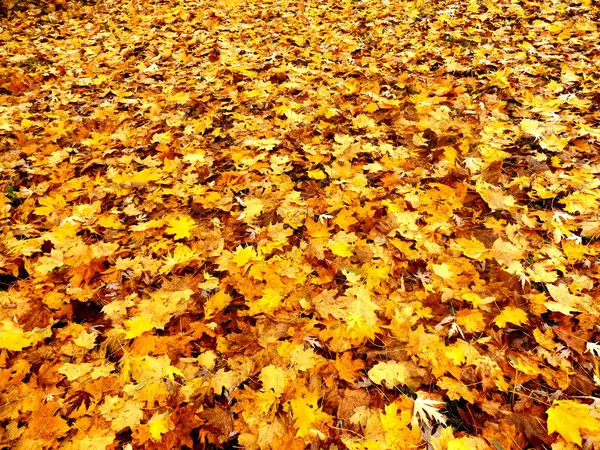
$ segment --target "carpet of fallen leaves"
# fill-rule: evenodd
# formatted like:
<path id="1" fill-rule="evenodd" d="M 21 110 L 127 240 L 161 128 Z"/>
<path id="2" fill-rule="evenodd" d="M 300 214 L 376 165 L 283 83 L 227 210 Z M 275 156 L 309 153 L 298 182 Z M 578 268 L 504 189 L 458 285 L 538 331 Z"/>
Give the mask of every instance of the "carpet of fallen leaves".
<path id="1" fill-rule="evenodd" d="M 469 0 L 318 0 L 110 1 L 90 5 L 70 4 L 67 9 L 15 8 L 0 24 L 0 240 L 0 446 L 15 449 L 247 448 L 252 449 L 483 449 L 600 447 L 600 44 L 600 10 L 595 1 Z"/>

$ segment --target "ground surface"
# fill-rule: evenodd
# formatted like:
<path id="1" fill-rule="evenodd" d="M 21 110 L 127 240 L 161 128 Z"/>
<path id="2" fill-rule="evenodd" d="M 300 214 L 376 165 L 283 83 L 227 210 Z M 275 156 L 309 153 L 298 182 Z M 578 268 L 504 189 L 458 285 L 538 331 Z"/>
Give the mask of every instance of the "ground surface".
<path id="1" fill-rule="evenodd" d="M 589 1 L 252 1 L 113 2 L 9 12 L 0 32 L 0 214 L 2 218 L 0 296 L 0 444 L 14 449 L 168 448 L 213 446 L 250 448 L 495 449 L 600 445 L 598 318 L 600 313 L 599 8 Z"/>

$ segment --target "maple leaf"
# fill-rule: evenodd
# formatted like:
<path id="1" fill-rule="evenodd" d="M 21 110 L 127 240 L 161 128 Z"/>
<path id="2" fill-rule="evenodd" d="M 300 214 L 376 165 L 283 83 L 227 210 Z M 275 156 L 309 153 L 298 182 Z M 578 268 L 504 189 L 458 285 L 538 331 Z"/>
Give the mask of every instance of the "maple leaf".
<path id="1" fill-rule="evenodd" d="M 48 398 L 43 405 L 37 407 L 34 415 L 27 423 L 24 438 L 33 438 L 32 440 L 26 439 L 24 442 L 47 442 L 51 442 L 63 436 L 70 430 L 66 420 L 56 414 L 58 406 L 57 402 L 52 400 L 52 398 Z"/>
<path id="2" fill-rule="evenodd" d="M 155 413 L 148 422 L 148 428 L 151 439 L 155 442 L 160 442 L 162 435 L 175 428 L 175 424 L 171 420 L 169 415 L 166 413 Z"/>
<path id="3" fill-rule="evenodd" d="M 306 371 L 312 369 L 322 362 L 323 358 L 315 353 L 312 348 L 306 348 L 302 345 L 293 345 L 289 356 L 290 361 L 299 371 Z"/>
<path id="4" fill-rule="evenodd" d="M 169 131 L 161 133 L 157 133 L 153 136 L 152 141 L 154 143 L 168 144 L 172 142 L 173 138 L 173 137 L 170 131 Z"/>
<path id="5" fill-rule="evenodd" d="M 444 424 L 446 423 L 446 418 L 439 410 L 446 405 L 444 402 L 434 400 L 427 398 L 427 394 L 422 391 L 417 391 L 417 396 L 413 404 L 413 413 L 412 420 L 415 424 L 419 423 L 430 428 L 433 424 L 433 421 Z"/>
<path id="6" fill-rule="evenodd" d="M 578 296 L 571 293 L 566 284 L 559 284 L 558 286 L 547 284 L 546 287 L 551 296 L 554 301 L 548 301 L 543 304 L 551 311 L 557 311 L 570 316 L 574 312 L 579 312 L 586 308 L 588 303 L 587 298 L 583 296 Z"/>
<path id="7" fill-rule="evenodd" d="M 263 295 L 256 301 L 251 303 L 247 314 L 253 315 L 260 314 L 272 314 L 281 304 L 284 298 L 278 290 L 270 288 L 267 288 L 263 291 Z"/>
<path id="8" fill-rule="evenodd" d="M 128 339 L 135 338 L 140 336 L 144 333 L 153 329 L 155 325 L 151 319 L 145 316 L 138 316 L 124 321 L 124 324 L 127 329 L 124 336 Z"/>
<path id="9" fill-rule="evenodd" d="M 78 364 L 64 363 L 58 372 L 65 375 L 69 381 L 75 380 L 91 372 L 95 364 L 89 363 L 80 363 Z"/>
<path id="10" fill-rule="evenodd" d="M 55 269 L 59 268 L 65 264 L 64 257 L 64 252 L 58 249 L 54 249 L 50 252 L 50 256 L 43 256 L 39 258 L 35 267 L 35 274 L 43 277 L 47 275 Z"/>
<path id="11" fill-rule="evenodd" d="M 521 129 L 525 132 L 537 138 L 541 138 L 545 133 L 545 129 L 542 124 L 542 123 L 536 120 L 528 119 L 523 119 L 520 124 Z"/>
<path id="12" fill-rule="evenodd" d="M 380 412 L 379 416 L 381 423 L 381 427 L 384 433 L 386 448 L 393 448 L 418 447 L 421 442 L 421 437 L 417 426 L 412 429 L 407 428 L 411 420 L 409 410 L 403 409 L 400 401 L 396 401 L 385 406 L 384 411 Z M 380 445 L 374 448 L 380 448 L 381 444 Z"/>
<path id="13" fill-rule="evenodd" d="M 63 195 L 59 194 L 53 197 L 45 197 L 40 199 L 39 202 L 42 206 L 35 208 L 33 212 L 38 215 L 42 216 L 46 216 L 59 211 L 62 207 L 63 208 L 67 206 L 67 202 Z"/>
<path id="14" fill-rule="evenodd" d="M 352 359 L 352 352 L 344 352 L 341 357 L 337 356 L 335 363 L 336 370 L 338 371 L 340 378 L 352 384 L 356 382 L 356 381 L 359 376 L 359 372 L 363 369 L 365 364 L 362 360 L 358 359 Z"/>
<path id="15" fill-rule="evenodd" d="M 447 397 L 451 400 L 458 400 L 462 398 L 471 403 L 475 403 L 475 398 L 474 394 L 470 391 L 466 385 L 459 381 L 448 377 L 439 377 L 437 384 L 441 389 L 445 389 Z"/>
<path id="16" fill-rule="evenodd" d="M 90 349 L 94 348 L 96 344 L 95 342 L 99 333 L 95 330 L 90 333 L 84 330 L 82 330 L 78 337 L 73 340 L 74 343 L 79 346 L 86 349 Z"/>
<path id="17" fill-rule="evenodd" d="M 320 169 L 315 169 L 307 172 L 307 175 L 312 179 L 319 180 L 323 180 L 327 178 L 327 174 Z"/>
<path id="18" fill-rule="evenodd" d="M 446 279 L 450 279 L 454 277 L 456 275 L 452 268 L 449 264 L 445 263 L 440 263 L 442 264 L 434 264 L 432 265 L 432 269 L 433 273 L 442 278 Z"/>
<path id="19" fill-rule="evenodd" d="M 350 257 L 354 254 L 352 250 L 353 246 L 351 241 L 346 240 L 344 236 L 337 236 L 329 241 L 328 246 L 331 250 L 334 255 L 345 257 Z"/>
<path id="20" fill-rule="evenodd" d="M 294 426 L 297 430 L 296 437 L 304 438 L 305 442 L 310 442 L 313 436 L 319 436 L 325 439 L 325 435 L 320 431 L 318 427 L 331 422 L 332 418 L 327 414 L 323 412 L 321 407 L 318 406 L 319 396 L 316 392 L 311 393 L 307 393 L 306 396 L 295 398 L 289 401 L 292 411 L 292 416 L 294 420 Z"/>
<path id="21" fill-rule="evenodd" d="M 364 114 L 360 114 L 360 115 L 354 118 L 353 121 L 353 125 L 357 128 L 372 128 L 376 127 L 376 123 L 373 119 L 368 116 Z"/>
<path id="22" fill-rule="evenodd" d="M 600 344 L 593 342 L 586 342 L 586 352 L 588 352 L 592 354 L 597 357 L 600 357 Z"/>
<path id="23" fill-rule="evenodd" d="M 377 384 L 382 384 L 384 381 L 390 388 L 400 384 L 406 384 L 409 377 L 409 372 L 405 363 L 396 361 L 392 361 L 390 362 L 379 362 L 368 371 L 368 375 L 371 380 Z"/>
<path id="24" fill-rule="evenodd" d="M 0 333 L 0 348 L 1 348 L 13 351 L 19 351 L 32 345 L 34 341 L 28 335 L 29 333 L 24 332 L 15 324 L 9 320 L 3 320 L 1 324 Z"/>
<path id="25" fill-rule="evenodd" d="M 118 396 L 107 395 L 103 404 L 99 406 L 99 412 L 106 420 L 110 422 L 110 427 L 113 431 L 118 432 L 127 427 L 136 428 L 140 423 L 143 417 L 143 403 L 133 400 L 126 400 Z"/>
<path id="26" fill-rule="evenodd" d="M 132 378 L 139 381 L 158 381 L 164 378 L 174 381 L 175 375 L 185 379 L 185 374 L 179 369 L 171 364 L 170 358 L 166 355 L 162 355 L 157 357 L 149 356 L 131 356 L 127 358 L 131 371 Z"/>
<path id="27" fill-rule="evenodd" d="M 264 207 L 263 201 L 257 198 L 251 199 L 245 199 L 244 202 L 245 207 L 243 215 L 244 218 L 248 218 L 250 219 L 254 218 L 260 214 Z M 241 215 L 237 220 L 241 220 Z"/>
<path id="28" fill-rule="evenodd" d="M 263 390 L 268 391 L 272 391 L 278 396 L 282 394 L 285 390 L 287 384 L 288 378 L 288 371 L 282 368 L 278 367 L 274 365 L 268 365 L 263 368 L 259 378 L 262 383 Z"/>
<path id="29" fill-rule="evenodd" d="M 214 351 L 206 351 L 197 357 L 197 361 L 199 365 L 204 367 L 209 370 L 213 370 L 216 362 L 217 356 Z"/>
<path id="30" fill-rule="evenodd" d="M 211 378 L 210 385 L 213 389 L 216 395 L 222 395 L 224 389 L 230 393 L 234 391 L 237 387 L 246 377 L 240 372 L 222 369 L 219 369 Z"/>
<path id="31" fill-rule="evenodd" d="M 223 291 L 219 291 L 213 296 L 208 299 L 204 305 L 205 318 L 208 320 L 214 316 L 218 312 L 223 310 L 232 300 L 231 296 Z"/>
<path id="32" fill-rule="evenodd" d="M 519 308 L 508 306 L 502 310 L 501 314 L 496 317 L 493 321 L 501 328 L 505 328 L 508 322 L 518 326 L 528 322 L 527 314 L 525 311 Z"/>
<path id="33" fill-rule="evenodd" d="M 473 333 L 480 332 L 484 330 L 486 326 L 483 313 L 478 310 L 462 310 L 456 313 L 455 319 L 455 323 L 458 328 L 456 331 L 462 334 L 462 328 L 468 333 Z"/>
<path id="34" fill-rule="evenodd" d="M 471 236 L 470 239 L 461 238 L 454 240 L 464 255 L 470 258 L 478 260 L 484 259 L 487 252 L 487 249 L 485 245 L 475 237 Z"/>
<path id="35" fill-rule="evenodd" d="M 114 440 L 116 435 L 111 432 L 106 433 L 108 434 L 97 434 L 95 433 L 88 436 L 84 436 L 78 443 L 81 450 L 95 450 L 99 448 L 105 448 L 112 444 Z"/>
<path id="36" fill-rule="evenodd" d="M 489 448 L 487 441 L 481 438 L 469 436 L 465 436 L 460 438 L 452 438 L 447 441 L 447 450 L 485 450 Z"/>
<path id="37" fill-rule="evenodd" d="M 169 99 L 170 101 L 178 104 L 183 105 L 189 102 L 190 100 L 190 94 L 184 91 L 180 91 L 175 94 L 170 96 Z"/>
<path id="38" fill-rule="evenodd" d="M 171 272 L 175 266 L 185 264 L 190 262 L 197 258 L 200 255 L 194 251 L 189 247 L 183 244 L 177 243 L 174 250 L 172 255 L 167 256 L 165 263 L 161 269 L 160 269 L 159 273 L 164 274 Z"/>
<path id="39" fill-rule="evenodd" d="M 195 220 L 189 216 L 184 215 L 171 218 L 166 223 L 170 226 L 165 230 L 169 234 L 174 234 L 174 239 L 179 240 L 191 237 L 191 232 L 198 227 Z"/>
<path id="40" fill-rule="evenodd" d="M 517 206 L 515 199 L 512 195 L 505 195 L 499 187 L 491 185 L 487 183 L 478 181 L 476 185 L 476 189 L 492 210 L 510 210 L 516 208 Z"/>
<path id="41" fill-rule="evenodd" d="M 244 141 L 244 145 L 251 146 L 256 146 L 261 149 L 268 150 L 272 150 L 281 143 L 281 140 L 274 138 L 267 139 L 249 139 Z"/>
<path id="42" fill-rule="evenodd" d="M 544 149 L 555 152 L 559 152 L 565 149 L 569 142 L 569 138 L 562 138 L 554 134 L 552 134 L 547 136 L 543 136 L 540 142 L 540 146 Z"/>
<path id="43" fill-rule="evenodd" d="M 548 418 L 547 422 L 548 426 L 548 433 L 558 432 L 566 441 L 581 445 L 582 441 L 581 430 L 587 430 L 593 432 L 600 431 L 600 420 L 591 415 L 591 407 L 571 400 L 555 400 L 547 412 Z"/>
<path id="44" fill-rule="evenodd" d="M 250 246 L 246 247 L 242 247 L 240 244 L 235 251 L 232 260 L 238 267 L 243 267 L 247 265 L 251 260 L 256 260 L 258 257 L 255 248 Z"/>

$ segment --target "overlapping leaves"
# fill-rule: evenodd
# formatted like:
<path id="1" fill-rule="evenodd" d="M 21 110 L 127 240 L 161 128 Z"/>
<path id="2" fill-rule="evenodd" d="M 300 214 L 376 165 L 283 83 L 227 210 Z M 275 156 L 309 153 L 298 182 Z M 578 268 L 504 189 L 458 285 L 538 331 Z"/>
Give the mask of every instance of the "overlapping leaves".
<path id="1" fill-rule="evenodd" d="M 1 29 L 0 102 L 2 269 L 0 300 L 0 443 L 10 448 L 192 448 L 207 444 L 265 449 L 317 447 L 478 449 L 560 445 L 599 445 L 598 356 L 600 197 L 598 103 L 599 63 L 598 6 L 589 1 L 439 1 L 247 2 L 229 1 L 106 2 L 43 15 L 36 9 L 12 13 Z"/>

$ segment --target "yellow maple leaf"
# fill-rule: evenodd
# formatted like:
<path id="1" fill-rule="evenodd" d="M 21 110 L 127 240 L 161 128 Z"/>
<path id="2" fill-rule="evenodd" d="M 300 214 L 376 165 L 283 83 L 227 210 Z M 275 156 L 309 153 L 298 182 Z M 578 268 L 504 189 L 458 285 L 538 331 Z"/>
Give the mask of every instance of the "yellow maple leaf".
<path id="1" fill-rule="evenodd" d="M 368 375 L 371 380 L 377 384 L 381 384 L 385 381 L 387 387 L 391 388 L 400 384 L 405 384 L 410 375 L 406 363 L 399 361 L 388 361 L 384 362 L 379 362 L 372 367 L 368 372 Z"/>
<path id="2" fill-rule="evenodd" d="M 121 174 L 118 174 L 113 177 L 113 181 L 119 184 L 126 183 L 130 183 L 147 184 L 153 181 L 157 181 L 161 179 L 164 175 L 159 169 L 143 169 L 143 170 L 136 172 L 131 175 L 125 173 Z M 132 207 L 135 205 L 131 204 L 129 205 Z"/>
<path id="3" fill-rule="evenodd" d="M 160 269 L 159 273 L 164 274 L 170 272 L 176 265 L 183 264 L 190 262 L 195 259 L 199 254 L 197 253 L 187 246 L 178 242 L 174 250 L 172 255 L 167 256 L 164 266 Z"/>
<path id="4" fill-rule="evenodd" d="M 572 315 L 572 312 L 580 312 L 586 308 L 585 297 L 581 297 L 571 294 L 567 285 L 565 284 L 560 284 L 557 286 L 550 284 L 545 284 L 546 287 L 551 296 L 554 301 L 550 301 L 544 302 L 544 304 L 548 310 L 558 312 L 568 316 Z"/>
<path id="5" fill-rule="evenodd" d="M 309 178 L 317 180 L 323 180 L 327 178 L 327 175 L 320 169 L 315 169 L 307 172 Z"/>
<path id="6" fill-rule="evenodd" d="M 259 377 L 259 378 L 262 383 L 262 389 L 265 391 L 272 391 L 277 396 L 281 395 L 285 390 L 288 378 L 288 370 L 274 365 L 268 365 L 263 368 Z"/>
<path id="7" fill-rule="evenodd" d="M 302 397 L 293 399 L 289 401 L 292 411 L 292 416 L 294 420 L 294 427 L 297 428 L 296 437 L 304 438 L 306 443 L 312 441 L 312 436 L 321 434 L 317 428 L 320 425 L 327 424 L 332 421 L 332 417 L 322 411 L 318 404 L 319 397 L 318 393 L 314 392 Z"/>
<path id="8" fill-rule="evenodd" d="M 65 375 L 69 381 L 73 381 L 83 376 L 89 374 L 92 370 L 95 364 L 89 363 L 81 363 L 75 364 L 69 363 L 65 363 L 59 368 L 58 373 Z"/>
<path id="9" fill-rule="evenodd" d="M 540 121 L 531 119 L 523 119 L 520 124 L 521 129 L 525 132 L 537 138 L 541 138 L 545 132 L 543 125 Z"/>
<path id="10" fill-rule="evenodd" d="M 462 398 L 471 403 L 475 403 L 475 396 L 464 383 L 455 379 L 448 377 L 442 377 L 438 379 L 437 384 L 438 387 L 447 391 L 446 396 L 451 400 L 459 400 Z"/>
<path id="11" fill-rule="evenodd" d="M 98 331 L 93 331 L 89 334 L 86 330 L 82 330 L 78 337 L 74 339 L 74 343 L 79 346 L 86 349 L 91 349 L 95 347 L 95 341 L 98 335 Z"/>
<path id="12" fill-rule="evenodd" d="M 247 313 L 250 315 L 265 314 L 270 314 L 274 312 L 281 304 L 284 297 L 277 289 L 270 288 L 266 288 L 263 293 L 262 297 L 257 300 L 250 303 L 250 307 Z"/>
<path id="13" fill-rule="evenodd" d="M 264 208 L 264 204 L 261 199 L 255 198 L 251 198 L 249 199 L 245 199 L 244 202 L 245 207 L 244 212 L 244 217 L 252 219 L 260 214 Z"/>
<path id="14" fill-rule="evenodd" d="M 241 245 L 236 248 L 232 261 L 239 267 L 244 267 L 249 261 L 259 259 L 255 249 L 251 246 L 243 247 Z"/>
<path id="15" fill-rule="evenodd" d="M 243 144 L 247 146 L 255 146 L 263 150 L 273 150 L 282 141 L 275 138 L 269 138 L 267 139 L 250 139 L 246 140 Z"/>
<path id="16" fill-rule="evenodd" d="M 126 227 L 121 223 L 117 215 L 112 214 L 108 214 L 103 216 L 98 219 L 96 223 L 101 226 L 105 228 L 118 230 Z"/>
<path id="17" fill-rule="evenodd" d="M 478 310 L 466 309 L 462 309 L 456 313 L 456 323 L 463 329 L 468 333 L 475 333 L 483 331 L 486 327 L 486 323 L 484 320 L 482 312 Z"/>
<path id="18" fill-rule="evenodd" d="M 207 300 L 204 306 L 205 317 L 207 320 L 211 318 L 218 312 L 223 310 L 230 303 L 232 299 L 230 295 L 223 291 L 219 291 L 214 295 Z"/>
<path id="19" fill-rule="evenodd" d="M 560 203 L 564 204 L 565 206 L 564 210 L 570 213 L 575 213 L 584 214 L 593 213 L 598 210 L 598 198 L 596 192 L 576 192 L 567 196 L 560 200 Z"/>
<path id="20" fill-rule="evenodd" d="M 354 211 L 347 209 L 343 209 L 338 212 L 333 222 L 333 223 L 341 228 L 345 231 L 348 231 L 349 227 L 359 222 L 354 216 Z"/>
<path id="21" fill-rule="evenodd" d="M 118 396 L 107 395 L 103 404 L 99 408 L 100 413 L 111 425 L 111 430 L 118 432 L 127 427 L 131 427 L 133 429 L 139 425 L 143 417 L 143 409 L 144 403 L 132 400 L 126 400 Z"/>
<path id="22" fill-rule="evenodd" d="M 523 310 L 519 308 L 508 306 L 502 310 L 501 314 L 496 317 L 494 321 L 499 328 L 505 328 L 508 322 L 519 326 L 528 322 L 527 313 Z"/>
<path id="23" fill-rule="evenodd" d="M 446 263 L 442 263 L 440 264 L 433 264 L 432 267 L 432 271 L 438 276 L 444 279 L 449 279 L 453 278 L 456 274 L 450 265 Z"/>
<path id="24" fill-rule="evenodd" d="M 185 215 L 170 218 L 167 222 L 169 226 L 165 231 L 169 234 L 174 234 L 174 239 L 177 240 L 188 238 L 191 236 L 191 231 L 198 227 L 197 226 L 196 222 L 192 217 Z"/>
<path id="25" fill-rule="evenodd" d="M 323 357 L 315 353 L 312 348 L 307 348 L 302 345 L 295 345 L 289 357 L 291 362 L 297 370 L 302 371 L 307 371 L 314 368 L 324 361 Z"/>
<path id="26" fill-rule="evenodd" d="M 113 432 L 109 432 L 109 434 L 95 434 L 88 436 L 82 437 L 80 441 L 75 440 L 75 442 L 78 442 L 80 450 L 96 450 L 109 447 L 113 443 L 115 438 L 115 434 Z"/>
<path id="27" fill-rule="evenodd" d="M 462 295 L 462 299 L 472 303 L 473 307 L 477 308 L 481 305 L 485 305 L 493 302 L 495 298 L 491 297 L 482 298 L 479 294 L 469 291 L 465 291 Z"/>
<path id="28" fill-rule="evenodd" d="M 151 437 L 152 441 L 157 442 L 161 442 L 162 435 L 175 428 L 175 425 L 170 418 L 170 415 L 166 413 L 155 413 L 148 422 L 148 430 Z"/>
<path id="29" fill-rule="evenodd" d="M 500 238 L 498 238 L 494 243 L 491 250 L 491 253 L 495 259 L 499 262 L 503 264 L 509 265 L 514 262 L 522 258 L 524 254 L 524 250 L 521 246 L 513 244 Z"/>
<path id="30" fill-rule="evenodd" d="M 307 235 L 311 237 L 315 242 L 322 243 L 326 241 L 329 237 L 329 230 L 327 225 L 324 220 L 322 221 L 320 220 L 314 221 L 310 218 L 307 218 L 305 224 L 307 232 Z"/>
<path id="31" fill-rule="evenodd" d="M 104 365 L 94 367 L 90 373 L 90 377 L 95 380 L 99 378 L 106 377 L 107 377 L 115 370 L 115 366 L 112 364 L 102 364 Z"/>
<path id="32" fill-rule="evenodd" d="M 415 146 L 421 146 L 425 147 L 428 146 L 428 140 L 424 137 L 424 133 L 415 133 L 412 138 L 412 141 Z"/>
<path id="33" fill-rule="evenodd" d="M 421 434 L 419 428 L 414 426 L 412 430 L 408 427 L 411 420 L 411 411 L 407 409 L 403 409 L 403 404 L 398 400 L 385 406 L 384 412 L 380 412 L 379 416 L 382 429 L 384 433 L 386 448 L 393 449 L 417 448 L 421 442 Z"/>
<path id="34" fill-rule="evenodd" d="M 477 437 L 467 436 L 463 437 L 449 440 L 447 443 L 447 450 L 486 450 L 490 448 L 490 447 L 484 439 Z"/>
<path id="35" fill-rule="evenodd" d="M 492 210 L 509 210 L 517 206 L 515 198 L 511 195 L 505 195 L 500 188 L 481 181 L 477 181 L 476 186 L 477 191 Z"/>
<path id="36" fill-rule="evenodd" d="M 543 137 L 540 142 L 540 146 L 544 149 L 551 151 L 558 152 L 562 151 L 568 144 L 570 139 L 566 138 L 562 138 L 553 134 L 548 136 Z"/>
<path id="37" fill-rule="evenodd" d="M 580 445 L 582 444 L 581 430 L 587 430 L 593 432 L 600 431 L 600 420 L 591 415 L 591 407 L 587 405 L 568 400 L 555 400 L 552 405 L 547 411 L 548 419 L 547 418 L 548 433 L 558 432 L 566 441 Z"/>
<path id="38" fill-rule="evenodd" d="M 43 197 L 39 201 L 41 206 L 34 209 L 34 214 L 41 216 L 47 216 L 58 211 L 63 208 L 67 206 L 67 201 L 63 195 L 57 194 L 59 195 Z"/>
<path id="39" fill-rule="evenodd" d="M 330 239 L 327 245 L 334 255 L 345 257 L 351 257 L 353 254 L 354 241 L 357 239 L 353 233 L 349 234 L 343 231 L 339 231 L 332 239 Z"/>
<path id="40" fill-rule="evenodd" d="M 471 236 L 470 239 L 459 238 L 454 241 L 459 247 L 463 254 L 469 258 L 477 260 L 485 259 L 485 255 L 489 252 L 488 251 L 485 245 L 475 237 Z"/>
<path id="41" fill-rule="evenodd" d="M 39 257 L 35 266 L 35 271 L 36 275 L 43 277 L 47 275 L 55 269 L 60 267 L 64 265 L 64 251 L 57 249 L 52 249 L 49 256 L 43 256 Z"/>
<path id="42" fill-rule="evenodd" d="M 154 229 L 161 228 L 165 223 L 165 219 L 158 219 L 156 220 L 152 220 L 145 222 L 140 223 L 132 226 L 129 228 L 133 231 L 145 231 L 150 229 Z"/>
<path id="43" fill-rule="evenodd" d="M 357 128 L 375 128 L 376 124 L 375 120 L 364 114 L 361 114 L 356 117 L 353 118 L 352 122 L 354 127 Z"/>
<path id="44" fill-rule="evenodd" d="M 157 133 L 153 135 L 152 142 L 155 143 L 168 144 L 172 142 L 173 140 L 173 136 L 171 132 L 167 131 L 162 133 Z"/>
<path id="45" fill-rule="evenodd" d="M 33 344 L 33 340 L 29 337 L 29 333 L 22 331 L 15 323 L 10 320 L 3 320 L 0 324 L 0 349 L 6 349 L 12 351 L 20 351 L 24 348 L 31 346 Z"/>
<path id="46" fill-rule="evenodd" d="M 210 381 L 210 385 L 214 390 L 217 395 L 221 395 L 224 388 L 231 393 L 246 377 L 238 371 L 230 371 L 223 369 L 219 369 L 212 377 Z"/>
<path id="47" fill-rule="evenodd" d="M 355 383 L 359 375 L 359 371 L 361 371 L 364 367 L 364 361 L 357 359 L 352 359 L 352 352 L 344 352 L 341 357 L 336 355 L 335 367 L 338 372 L 340 379 L 347 381 L 350 383 Z"/>
<path id="48" fill-rule="evenodd" d="M 172 95 L 168 98 L 169 101 L 180 105 L 184 105 L 190 101 L 190 97 L 189 93 L 182 91 Z"/>
<path id="49" fill-rule="evenodd" d="M 377 111 L 379 108 L 380 107 L 376 104 L 378 103 L 371 102 L 364 107 L 364 111 L 368 113 L 371 113 Z"/>
<path id="50" fill-rule="evenodd" d="M 135 338 L 140 336 L 144 333 L 153 329 L 154 325 L 152 321 L 147 317 L 145 316 L 137 316 L 130 319 L 124 321 L 124 324 L 127 329 L 124 336 L 128 339 Z"/>
<path id="51" fill-rule="evenodd" d="M 535 282 L 546 283 L 550 283 L 555 282 L 558 278 L 557 272 L 553 270 L 549 270 L 548 264 L 540 263 L 535 263 L 534 265 L 526 270 L 528 276 L 531 281 Z"/>

